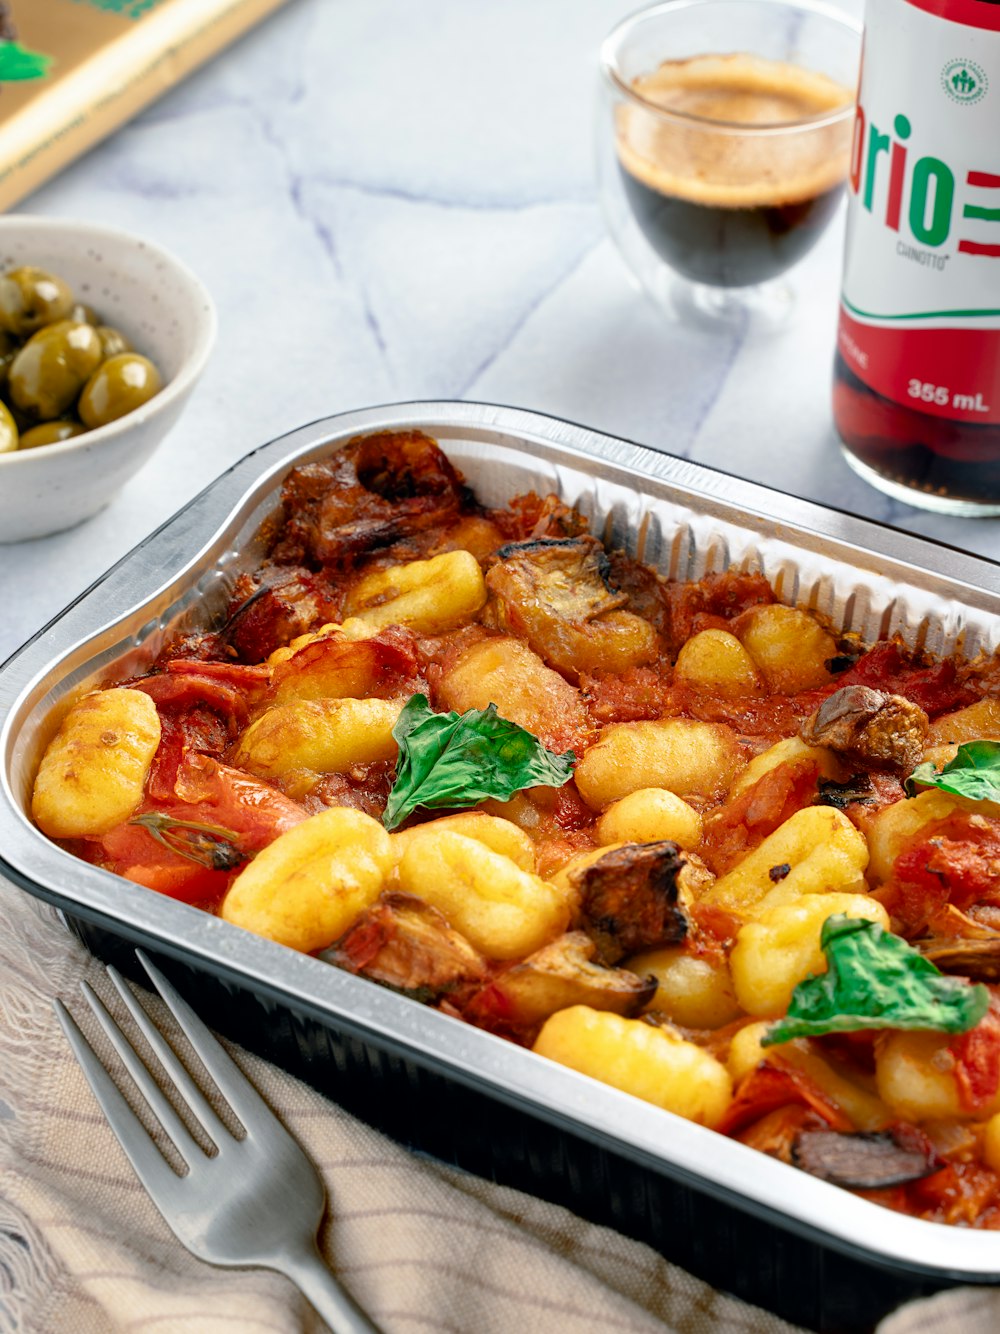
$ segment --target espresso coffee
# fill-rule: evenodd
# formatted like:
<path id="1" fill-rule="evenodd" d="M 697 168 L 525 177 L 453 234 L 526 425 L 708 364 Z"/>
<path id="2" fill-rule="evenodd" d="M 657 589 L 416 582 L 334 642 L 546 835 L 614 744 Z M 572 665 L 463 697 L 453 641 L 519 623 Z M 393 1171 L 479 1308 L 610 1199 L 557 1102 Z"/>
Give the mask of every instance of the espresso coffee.
<path id="1" fill-rule="evenodd" d="M 626 198 L 636 221 L 651 246 L 670 267 L 692 281 L 724 287 L 750 286 L 778 276 L 812 248 L 837 205 L 849 166 L 851 125 L 848 117 L 800 131 L 781 129 L 842 108 L 852 102 L 852 91 L 824 76 L 793 65 L 743 54 L 703 56 L 664 63 L 655 71 L 632 81 L 636 100 L 619 108 L 615 142 Z"/>

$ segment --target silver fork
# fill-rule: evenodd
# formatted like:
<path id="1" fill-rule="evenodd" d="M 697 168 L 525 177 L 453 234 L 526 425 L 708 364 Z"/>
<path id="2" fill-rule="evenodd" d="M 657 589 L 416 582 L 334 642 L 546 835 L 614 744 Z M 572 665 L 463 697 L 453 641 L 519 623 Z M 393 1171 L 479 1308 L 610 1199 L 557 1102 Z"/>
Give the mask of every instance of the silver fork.
<path id="1" fill-rule="evenodd" d="M 181 1177 L 174 1172 L 125 1100 L 63 1003 L 53 1001 L 60 1023 L 97 1100 L 145 1189 L 175 1236 L 193 1254 L 211 1264 L 228 1267 L 262 1266 L 282 1273 L 295 1284 L 336 1334 L 378 1334 L 378 1330 L 334 1278 L 317 1250 L 316 1235 L 326 1205 L 324 1186 L 310 1160 L 198 1017 L 140 949 L 137 956 L 199 1058 L 245 1130 L 245 1138 L 237 1139 L 228 1131 L 183 1065 L 112 966 L 107 971 L 130 1013 L 174 1085 L 219 1152 L 211 1157 L 201 1149 L 92 988 L 82 982 L 84 995 L 133 1080 L 189 1170 Z"/>

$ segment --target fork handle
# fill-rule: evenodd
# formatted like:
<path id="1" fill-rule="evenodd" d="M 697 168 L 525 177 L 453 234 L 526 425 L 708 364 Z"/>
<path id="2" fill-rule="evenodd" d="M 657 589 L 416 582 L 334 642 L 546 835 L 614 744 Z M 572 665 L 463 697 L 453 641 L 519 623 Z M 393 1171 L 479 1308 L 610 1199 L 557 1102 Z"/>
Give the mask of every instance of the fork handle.
<path id="1" fill-rule="evenodd" d="M 275 1266 L 295 1284 L 335 1334 L 381 1334 L 380 1330 L 365 1314 L 350 1295 L 338 1282 L 315 1246 L 305 1246 L 300 1250 L 286 1252 Z"/>

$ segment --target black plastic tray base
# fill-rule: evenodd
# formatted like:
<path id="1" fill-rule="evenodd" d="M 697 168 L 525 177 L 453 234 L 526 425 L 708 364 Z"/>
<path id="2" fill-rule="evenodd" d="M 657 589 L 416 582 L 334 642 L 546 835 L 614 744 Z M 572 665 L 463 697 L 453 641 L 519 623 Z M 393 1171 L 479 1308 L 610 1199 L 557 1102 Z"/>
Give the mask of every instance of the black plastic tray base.
<path id="1" fill-rule="evenodd" d="M 640 1165 L 576 1135 L 299 1012 L 287 1002 L 275 1006 L 259 994 L 150 950 L 152 957 L 215 1030 L 298 1077 L 359 1118 L 405 1145 L 488 1179 L 562 1205 L 582 1217 L 635 1238 L 712 1285 L 822 1334 L 860 1334 L 904 1301 L 949 1287 L 948 1281 L 891 1272 L 850 1257 Z M 149 985 L 134 954 L 134 944 L 108 928 L 66 914 L 67 923 L 89 950 L 142 985 Z"/>

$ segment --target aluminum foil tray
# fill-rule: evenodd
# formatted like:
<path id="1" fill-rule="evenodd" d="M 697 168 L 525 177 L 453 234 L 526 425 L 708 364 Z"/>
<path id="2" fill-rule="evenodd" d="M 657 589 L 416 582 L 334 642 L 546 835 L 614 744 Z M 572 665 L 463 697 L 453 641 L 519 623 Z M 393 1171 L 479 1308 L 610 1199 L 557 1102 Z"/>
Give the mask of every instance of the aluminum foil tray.
<path id="1" fill-rule="evenodd" d="M 354 412 L 316 422 L 253 451 L 109 571 L 0 669 L 0 870 L 34 896 L 60 907 L 68 924 L 93 951 L 130 972 L 133 946 L 150 949 L 201 1013 L 223 1033 L 282 1065 L 400 1140 L 471 1170 L 546 1197 L 645 1241 L 714 1284 L 817 1330 L 864 1329 L 902 1300 L 959 1282 L 1000 1283 L 1000 1233 L 947 1227 L 897 1215 L 748 1148 L 375 985 L 83 863 L 45 839 L 26 816 L 35 765 L 62 712 L 81 691 L 141 669 L 179 628 L 206 626 L 223 613 L 235 575 L 260 559 L 260 528 L 276 504 L 288 468 L 326 455 L 359 432 L 418 427 L 437 439 L 485 503 L 498 504 L 525 490 L 554 491 L 589 517 L 594 532 L 675 578 L 694 578 L 735 565 L 764 573 L 784 601 L 816 610 L 870 641 L 899 632 L 909 644 L 939 653 L 992 651 L 1000 645 L 1000 565 L 554 419 L 513 409 L 466 403 L 411 403 Z"/>

